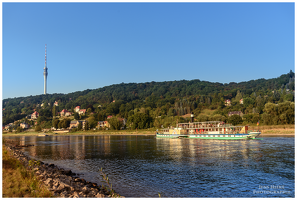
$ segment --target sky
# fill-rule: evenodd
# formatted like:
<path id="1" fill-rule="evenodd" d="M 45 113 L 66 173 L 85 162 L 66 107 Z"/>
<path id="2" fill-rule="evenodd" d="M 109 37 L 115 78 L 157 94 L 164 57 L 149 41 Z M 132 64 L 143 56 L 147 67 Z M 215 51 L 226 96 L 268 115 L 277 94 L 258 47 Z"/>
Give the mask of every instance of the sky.
<path id="1" fill-rule="evenodd" d="M 47 65 L 48 69 L 47 86 L 47 93 L 68 93 L 90 89 L 96 89 L 115 84 L 128 83 L 161 82 L 166 81 L 199 79 L 203 81 L 224 83 L 248 81 L 263 78 L 268 79 L 277 77 L 295 70 L 295 21 L 294 3 L 203 3 L 194 3 L 2 3 L 2 99 L 31 96 L 43 94 L 44 82 L 43 71 L 45 60 L 45 43 L 47 47 Z"/>

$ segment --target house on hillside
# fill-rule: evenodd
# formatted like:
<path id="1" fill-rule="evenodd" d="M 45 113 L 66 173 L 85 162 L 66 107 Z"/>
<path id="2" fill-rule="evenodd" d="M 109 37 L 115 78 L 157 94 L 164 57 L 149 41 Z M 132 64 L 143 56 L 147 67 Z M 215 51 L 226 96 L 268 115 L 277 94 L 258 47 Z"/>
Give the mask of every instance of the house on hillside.
<path id="1" fill-rule="evenodd" d="M 74 109 L 75 112 L 79 112 L 80 108 L 80 106 L 76 106 Z"/>
<path id="2" fill-rule="evenodd" d="M 229 117 L 233 115 L 238 115 L 242 117 L 243 115 L 244 114 L 240 111 L 232 111 L 228 113 L 228 115 Z"/>
<path id="3" fill-rule="evenodd" d="M 127 119 L 123 118 L 118 118 L 119 121 L 122 122 L 123 126 L 125 126 L 127 122 Z"/>
<path id="4" fill-rule="evenodd" d="M 85 114 L 86 113 L 86 109 L 80 109 L 78 112 L 79 115 Z"/>
<path id="5" fill-rule="evenodd" d="M 106 127 L 110 128 L 110 125 L 108 121 L 104 121 L 104 127 Z"/>
<path id="6" fill-rule="evenodd" d="M 54 103 L 55 106 L 58 106 L 58 102 L 56 100 Z"/>
<path id="7" fill-rule="evenodd" d="M 127 122 L 127 119 L 123 118 L 118 118 L 118 119 L 122 124 L 121 130 L 122 129 L 124 129 Z"/>
<path id="8" fill-rule="evenodd" d="M 113 117 L 114 116 L 111 115 L 107 116 L 107 119 L 109 119 Z"/>
<path id="9" fill-rule="evenodd" d="M 70 128 L 69 126 L 70 129 L 74 128 L 78 128 L 78 126 L 81 122 L 82 128 L 83 130 L 85 127 L 86 120 L 75 120 L 70 122 Z"/>
<path id="10" fill-rule="evenodd" d="M 240 99 L 240 104 L 243 104 L 243 99 Z"/>
<path id="11" fill-rule="evenodd" d="M 103 128 L 104 126 L 104 121 L 98 121 L 97 129 L 98 128 Z"/>
<path id="12" fill-rule="evenodd" d="M 29 124 L 28 124 L 24 122 L 25 123 L 21 123 L 20 126 L 22 129 L 26 129 L 29 128 Z"/>
<path id="13" fill-rule="evenodd" d="M 60 116 L 71 116 L 72 113 L 71 112 L 66 110 L 67 109 L 64 109 L 60 112 Z"/>
<path id="14" fill-rule="evenodd" d="M 108 121 L 98 121 L 97 129 L 98 128 L 102 128 L 106 127 L 109 128 L 110 127 L 110 123 L 109 125 Z"/>
<path id="15" fill-rule="evenodd" d="M 31 119 L 37 119 L 39 115 L 40 114 L 36 111 L 32 114 L 31 115 Z"/>
<path id="16" fill-rule="evenodd" d="M 225 99 L 225 106 L 231 106 L 231 102 L 228 98 L 226 101 Z"/>
<path id="17" fill-rule="evenodd" d="M 14 127 L 14 124 L 12 123 L 8 123 L 10 124 L 5 125 L 4 130 L 9 130 L 10 127 Z"/>
<path id="18" fill-rule="evenodd" d="M 70 124 L 69 128 L 72 129 L 73 128 L 77 128 L 79 124 L 79 121 L 75 120 L 76 121 L 71 121 Z"/>

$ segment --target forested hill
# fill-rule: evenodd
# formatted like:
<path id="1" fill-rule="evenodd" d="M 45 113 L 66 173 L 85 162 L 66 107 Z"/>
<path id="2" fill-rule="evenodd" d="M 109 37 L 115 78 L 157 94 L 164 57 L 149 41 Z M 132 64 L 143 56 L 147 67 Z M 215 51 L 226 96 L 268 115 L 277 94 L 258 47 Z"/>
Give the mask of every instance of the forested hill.
<path id="1" fill-rule="evenodd" d="M 92 111 L 99 113 L 101 117 L 108 115 L 119 115 L 126 118 L 129 118 L 129 111 L 142 108 L 145 108 L 151 111 L 156 111 L 154 115 L 168 115 L 169 110 L 172 115 L 183 115 L 194 111 L 198 114 L 197 107 L 200 111 L 204 108 L 215 109 L 224 107 L 224 101 L 227 99 L 234 101 L 240 98 L 252 98 L 254 101 L 253 108 L 258 108 L 258 113 L 263 113 L 264 106 L 266 102 L 276 103 L 286 101 L 294 101 L 295 79 L 295 75 L 291 70 L 288 74 L 284 74 L 277 78 L 253 80 L 246 82 L 223 84 L 197 80 L 190 80 L 138 83 L 122 83 L 91 90 L 79 91 L 67 94 L 51 94 L 14 98 L 3 99 L 3 125 L 30 114 L 39 109 L 38 105 L 45 103 L 47 107 L 52 107 L 55 101 L 60 102 L 56 112 L 66 109 L 72 111 L 77 105 L 84 109 L 91 107 Z M 258 97 L 263 98 L 262 103 L 256 101 Z M 181 110 L 181 107 L 186 109 Z"/>

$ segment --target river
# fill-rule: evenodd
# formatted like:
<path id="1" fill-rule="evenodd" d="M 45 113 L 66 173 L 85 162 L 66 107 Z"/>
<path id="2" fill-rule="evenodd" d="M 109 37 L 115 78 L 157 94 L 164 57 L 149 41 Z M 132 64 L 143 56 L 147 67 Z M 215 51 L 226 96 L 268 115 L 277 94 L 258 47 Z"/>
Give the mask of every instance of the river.
<path id="1" fill-rule="evenodd" d="M 103 172 L 107 173 L 114 190 L 121 195 L 127 197 L 158 197 L 159 193 L 163 197 L 295 197 L 295 137 L 265 137 L 261 140 L 213 140 L 157 138 L 153 136 L 140 136 L 102 135 L 100 136 L 56 136 L 40 137 L 36 136 L 8 137 L 6 138 L 20 140 L 22 144 L 32 144 L 36 146 L 23 148 L 25 154 L 35 159 L 54 164 L 65 169 L 70 169 L 89 182 L 103 183 L 98 169 L 102 168 Z"/>

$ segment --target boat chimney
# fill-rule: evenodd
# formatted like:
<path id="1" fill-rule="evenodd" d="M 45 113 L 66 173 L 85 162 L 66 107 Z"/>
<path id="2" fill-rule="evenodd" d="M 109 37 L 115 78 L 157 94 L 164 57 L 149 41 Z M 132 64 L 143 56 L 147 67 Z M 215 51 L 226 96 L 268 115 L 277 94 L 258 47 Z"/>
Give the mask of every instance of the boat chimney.
<path id="1" fill-rule="evenodd" d="M 194 119 L 194 115 L 192 111 L 191 116 L 191 123 L 193 123 Z"/>

